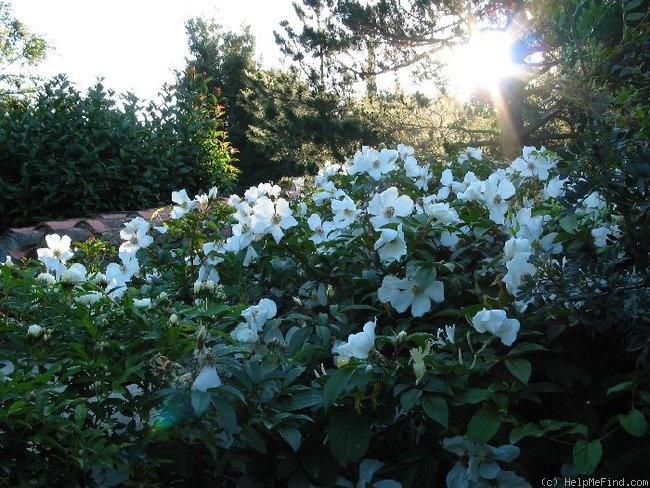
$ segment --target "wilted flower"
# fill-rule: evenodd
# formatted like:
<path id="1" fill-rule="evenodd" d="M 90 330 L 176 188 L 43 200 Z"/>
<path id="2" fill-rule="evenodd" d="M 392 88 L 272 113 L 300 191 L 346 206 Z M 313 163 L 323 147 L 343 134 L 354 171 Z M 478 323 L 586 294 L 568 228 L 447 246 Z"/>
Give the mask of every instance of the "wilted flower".
<path id="1" fill-rule="evenodd" d="M 564 193 L 564 186 L 568 179 L 561 179 L 558 175 L 549 180 L 544 189 L 544 195 L 545 199 L 552 198 L 556 198 L 560 196 Z"/>
<path id="2" fill-rule="evenodd" d="M 448 248 L 453 249 L 457 245 L 460 240 L 459 235 L 458 237 L 458 232 L 454 231 L 455 232 L 451 232 L 444 230 L 440 236 L 440 244 Z"/>
<path id="3" fill-rule="evenodd" d="M 412 156 L 414 154 L 415 150 L 413 147 L 405 145 L 401 143 L 397 145 L 397 151 L 399 155 L 402 159 L 406 159 L 408 156 Z"/>
<path id="4" fill-rule="evenodd" d="M 504 245 L 504 257 L 507 262 L 512 259 L 518 254 L 523 253 L 527 253 L 529 256 L 531 252 L 531 244 L 528 239 L 511 237 Z"/>
<path id="5" fill-rule="evenodd" d="M 299 292 L 300 296 L 305 297 L 304 305 L 310 308 L 318 306 L 326 306 L 328 302 L 327 289 L 323 283 L 316 284 L 314 281 L 308 281 L 299 288 Z"/>
<path id="6" fill-rule="evenodd" d="M 422 379 L 426 371 L 426 366 L 424 362 L 425 357 L 430 354 L 431 347 L 431 343 L 428 342 L 424 348 L 412 348 L 409 352 L 413 366 L 414 374 L 416 378 L 416 384 Z"/>
<path id="7" fill-rule="evenodd" d="M 447 325 L 443 328 L 439 328 L 437 332 L 437 336 L 433 343 L 441 347 L 443 347 L 449 344 L 453 344 L 455 341 L 455 325 Z"/>
<path id="8" fill-rule="evenodd" d="M 452 171 L 449 169 L 445 169 L 442 173 L 439 181 L 441 186 L 441 187 L 435 196 L 435 200 L 442 200 L 446 199 L 450 195 L 453 184 L 456 183 L 457 185 L 460 183 L 454 182 Z"/>
<path id="9" fill-rule="evenodd" d="M 543 231 L 543 223 L 551 217 L 542 215 L 532 216 L 532 207 L 523 207 L 516 214 L 514 221 L 510 222 L 509 223 L 512 228 L 517 230 L 516 231 L 515 237 L 527 239 L 532 242 L 539 238 Z"/>
<path id="10" fill-rule="evenodd" d="M 347 168 L 348 174 L 367 173 L 370 169 L 373 161 L 377 161 L 380 153 L 375 149 L 367 146 L 363 146 L 361 151 L 356 152 L 351 162 L 348 163 Z"/>
<path id="11" fill-rule="evenodd" d="M 484 201 L 485 182 L 477 179 L 473 172 L 468 172 L 465 177 L 465 180 L 461 183 L 451 184 L 458 199 L 462 201 Z M 475 178 L 467 180 L 470 175 Z"/>
<path id="12" fill-rule="evenodd" d="M 576 210 L 576 215 L 587 215 L 595 219 L 605 207 L 606 203 L 602 196 L 598 192 L 594 191 L 583 200 L 580 205 Z"/>
<path id="13" fill-rule="evenodd" d="M 592 229 L 591 234 L 594 239 L 594 246 L 599 248 L 605 246 L 610 235 L 614 238 L 618 238 L 622 235 L 618 226 L 619 225 L 605 225 L 600 227 Z"/>
<path id="14" fill-rule="evenodd" d="M 423 208 L 425 213 L 439 222 L 445 224 L 454 224 L 460 222 L 459 216 L 455 209 L 451 208 L 448 203 L 440 202 L 434 202 L 429 198 L 425 198 L 423 202 Z"/>

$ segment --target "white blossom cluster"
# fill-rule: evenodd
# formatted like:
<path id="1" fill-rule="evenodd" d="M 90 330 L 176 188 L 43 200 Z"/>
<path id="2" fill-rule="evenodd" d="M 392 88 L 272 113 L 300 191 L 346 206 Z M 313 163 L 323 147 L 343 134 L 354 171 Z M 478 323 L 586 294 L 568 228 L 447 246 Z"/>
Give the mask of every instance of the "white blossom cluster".
<path id="1" fill-rule="evenodd" d="M 259 259 L 260 242 L 268 238 L 279 244 L 292 232 L 311 242 L 317 254 L 332 254 L 358 236 L 370 238 L 376 264 L 365 272 L 378 278 L 377 299 L 400 313 L 410 312 L 413 317 L 422 317 L 445 300 L 445 285 L 434 273 L 424 271 L 421 263 L 406 259 L 416 246 L 414 235 L 419 228 L 426 228 L 433 246 L 453 251 L 464 241 L 481 231 L 462 219 L 459 209 L 466 205 L 479 208 L 503 238 L 500 265 L 503 287 L 515 298 L 525 276 L 535 275 L 534 257 L 542 253 L 559 253 L 563 247 L 555 242 L 558 232 L 547 232 L 544 226 L 552 217 L 544 213 L 544 203 L 562 196 L 566 182 L 554 174 L 557 160 L 543 148 L 525 147 L 521 156 L 483 178 L 471 171 L 456 175 L 460 165 L 444 167 L 440 173 L 432 169 L 431 163 L 422 164 L 415 157 L 413 148 L 400 144 L 394 149 L 363 148 L 343 165 L 327 165 L 315 176 L 313 185 L 303 184 L 298 198 L 285 197 L 279 186 L 264 182 L 248 189 L 243 196 L 231 195 L 226 202 L 232 209 L 231 235 L 227 239 L 204 243 L 201 256 L 195 257 L 198 274 L 194 289 L 200 291 L 215 289 L 220 280 L 219 267 L 228 254 L 242 254 L 244 267 Z M 120 262 L 109 264 L 104 272 L 89 276 L 82 264 L 66 265 L 72 254 L 69 237 L 53 235 L 47 237 L 48 247 L 37 251 L 47 270 L 40 278 L 49 283 L 66 282 L 75 285 L 90 281 L 104 286 L 104 293 L 114 299 L 119 299 L 140 266 L 135 252 L 152 244 L 151 223 L 137 216 L 121 230 Z M 575 217 L 589 223 L 595 246 L 602 246 L 620 234 L 617 224 L 603 220 L 608 210 L 602 198 L 595 193 L 586 198 Z M 269 300 L 256 306 L 263 321 L 248 318 L 231 333 L 238 342 L 257 341 L 267 318 L 275 316 L 278 308 Z M 198 208 L 203 208 L 217 197 L 216 188 L 191 200 L 185 190 L 173 192 L 171 218 L 179 219 Z M 332 286 L 306 279 L 294 299 L 308 307 L 326 306 Z M 503 323 L 494 318 L 491 325 L 478 320 L 480 331 L 489 331 L 511 345 L 514 338 L 500 330 Z M 480 149 L 469 148 L 457 158 L 460 164 L 470 160 L 480 161 L 483 157 Z M 78 297 L 79 302 L 92 303 L 100 299 L 103 293 L 91 292 Z M 278 269 L 291 265 L 276 259 L 272 265 Z M 522 311 L 528 304 L 515 300 L 516 307 Z M 364 193 L 355 192 L 355 188 L 364 188 Z"/>
<path id="2" fill-rule="evenodd" d="M 79 293 L 75 298 L 75 302 L 91 305 L 106 296 L 114 300 L 121 299 L 133 277 L 140 274 L 140 263 L 136 254 L 138 250 L 150 246 L 153 242 L 153 238 L 149 233 L 152 229 L 151 223 L 143 218 L 138 216 L 124 224 L 124 228 L 120 230 L 121 243 L 118 255 L 119 261 L 108 264 L 103 272 L 90 273 L 82 263 L 67 264 L 74 255 L 70 236 L 51 234 L 45 237 L 47 247 L 37 249 L 38 258 L 44 265 L 46 270 L 37 277 L 48 285 L 60 283 L 76 287 L 89 283 L 102 287 L 103 291 L 89 291 Z M 175 219 L 180 218 L 198 205 L 205 205 L 217 197 L 217 191 L 215 187 L 207 194 L 197 195 L 194 200 L 190 200 L 185 190 L 172 193 L 172 200 L 176 205 L 172 208 L 171 217 Z M 134 301 L 135 307 L 147 309 L 152 306 L 151 299 L 146 297 Z M 155 227 L 158 232 L 165 232 L 165 227 Z"/>

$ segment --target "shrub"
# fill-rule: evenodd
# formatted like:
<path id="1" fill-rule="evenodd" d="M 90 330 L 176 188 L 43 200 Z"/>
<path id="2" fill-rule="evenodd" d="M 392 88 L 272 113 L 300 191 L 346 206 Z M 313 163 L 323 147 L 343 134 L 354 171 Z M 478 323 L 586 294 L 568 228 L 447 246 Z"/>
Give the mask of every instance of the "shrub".
<path id="1" fill-rule="evenodd" d="M 165 91 L 162 106 L 151 104 L 143 108 L 134 96 L 128 94 L 120 100 L 122 107 L 99 82 L 84 96 L 64 78 L 55 79 L 40 89 L 33 99 L 11 100 L 1 105 L 0 134 L 0 189 L 4 197 L 0 202 L 0 228 L 25 225 L 46 219 L 92 215 L 99 212 L 142 209 L 161 205 L 180 180 L 193 192 L 218 184 L 227 188 L 235 176 L 230 148 L 224 137 L 222 122 L 223 114 L 216 100 L 205 92 L 205 80 L 194 77 L 194 96 L 177 101 L 177 93 L 171 89 Z"/>
<path id="2" fill-rule="evenodd" d="M 529 147 L 513 162 L 487 161 L 473 148 L 447 164 L 420 164 L 409 147 L 399 145 L 397 150 L 365 148 L 343 165 L 326 167 L 312 180 L 297 180 L 289 193 L 265 183 L 222 201 L 214 191 L 190 199 L 186 191 L 173 192 L 172 219 L 161 229 L 138 217 L 125 225 L 120 253 L 85 243 L 76 252 L 65 237 L 50 235 L 36 262 L 0 267 L 4 381 L 0 381 L 0 467 L 11 483 L 234 486 L 246 478 L 255 486 L 332 487 L 525 486 L 555 477 L 602 476 L 631 479 L 647 476 L 649 392 L 646 370 L 599 335 L 586 318 L 598 312 L 578 288 L 570 298 L 553 288 L 575 260 L 597 262 L 623 251 L 618 211 L 602 194 L 590 193 L 577 208 L 567 206 L 563 194 L 577 182 L 559 174 L 555 155 Z M 637 311 L 648 289 L 647 276 L 624 268 L 634 288 L 601 275 L 592 292 L 628 293 L 638 305 L 624 312 L 647 326 L 648 318 Z"/>

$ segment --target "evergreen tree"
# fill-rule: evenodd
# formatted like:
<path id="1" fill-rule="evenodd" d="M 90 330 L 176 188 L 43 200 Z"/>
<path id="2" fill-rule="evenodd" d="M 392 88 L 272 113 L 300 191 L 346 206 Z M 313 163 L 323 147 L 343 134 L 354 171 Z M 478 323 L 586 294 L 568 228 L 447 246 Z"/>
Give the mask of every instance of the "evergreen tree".
<path id="1" fill-rule="evenodd" d="M 370 135 L 372 131 L 358 119 L 352 100 L 325 89 L 316 89 L 298 76 L 297 71 L 263 70 L 254 58 L 254 39 L 247 28 L 242 34 L 226 31 L 214 22 L 197 19 L 187 23 L 187 27 L 191 58 L 187 60 L 188 66 L 186 73 L 205 73 L 210 80 L 211 89 L 219 92 L 225 106 L 226 124 L 229 139 L 237 152 L 238 166 L 241 171 L 239 183 L 242 187 L 316 170 L 316 164 L 333 159 L 339 160 L 348 155 L 363 143 L 371 143 L 375 141 Z"/>

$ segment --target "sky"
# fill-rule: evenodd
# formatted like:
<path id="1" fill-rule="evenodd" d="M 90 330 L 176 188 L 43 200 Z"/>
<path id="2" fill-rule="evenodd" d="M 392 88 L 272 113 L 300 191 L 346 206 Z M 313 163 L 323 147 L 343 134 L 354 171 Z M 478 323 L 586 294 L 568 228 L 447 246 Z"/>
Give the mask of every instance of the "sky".
<path id="1" fill-rule="evenodd" d="M 256 40 L 258 55 L 266 67 L 279 66 L 281 55 L 274 41 L 273 30 L 280 30 L 279 21 L 295 19 L 290 0 L 9 0 L 14 17 L 26 24 L 29 30 L 43 37 L 52 48 L 46 61 L 38 67 L 38 73 L 48 78 L 63 72 L 82 90 L 94 84 L 98 78 L 104 78 L 104 85 L 120 93 L 130 91 L 142 99 L 154 99 L 163 84 L 174 80 L 173 71 L 184 67 L 188 51 L 184 24 L 187 20 L 198 16 L 215 20 L 229 29 L 239 31 L 242 24 L 250 25 Z"/>

